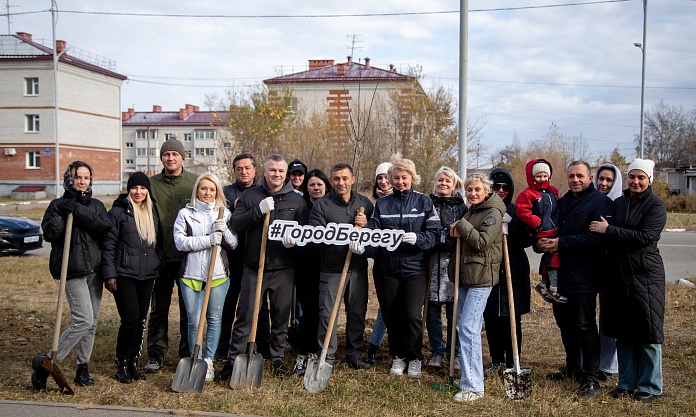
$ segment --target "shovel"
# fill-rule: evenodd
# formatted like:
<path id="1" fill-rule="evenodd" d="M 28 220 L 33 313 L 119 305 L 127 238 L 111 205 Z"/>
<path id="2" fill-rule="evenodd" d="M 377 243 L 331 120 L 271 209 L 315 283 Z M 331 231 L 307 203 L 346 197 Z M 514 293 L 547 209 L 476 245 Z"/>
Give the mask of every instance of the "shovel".
<path id="1" fill-rule="evenodd" d="M 461 238 L 456 238 L 455 260 L 454 258 L 455 266 L 454 295 L 453 302 L 452 335 L 450 338 L 451 342 L 450 353 L 448 385 L 431 384 L 431 388 L 439 390 L 458 392 L 459 388 L 458 384 L 455 384 L 454 371 L 456 357 L 455 354 L 455 348 L 457 343 L 460 343 L 455 338 L 457 331 L 457 319 L 459 287 L 460 266 L 461 248 Z"/>
<path id="2" fill-rule="evenodd" d="M 60 333 L 63 304 L 63 295 L 65 292 L 66 281 L 71 242 L 73 219 L 73 214 L 69 212 L 66 223 L 62 261 L 59 284 L 58 299 L 56 311 L 56 318 L 53 335 L 51 351 L 49 358 L 50 364 L 49 371 L 59 388 L 62 394 L 72 395 L 75 393 L 67 381 L 62 372 L 53 358 L 57 358 L 57 353 Z"/>
<path id="3" fill-rule="evenodd" d="M 510 268 L 507 240 L 507 236 L 503 235 L 503 251 L 507 286 L 510 320 L 512 348 L 513 354 L 513 368 L 505 369 L 503 373 L 503 379 L 506 393 L 509 398 L 516 401 L 523 401 L 527 396 L 531 394 L 531 369 L 520 369 L 520 365 L 516 329 L 516 321 L 511 273 Z"/>
<path id="4" fill-rule="evenodd" d="M 180 358 L 172 384 L 172 390 L 176 392 L 194 392 L 201 393 L 204 387 L 207 370 L 207 363 L 202 359 L 198 359 L 198 355 L 201 347 L 204 327 L 205 326 L 206 316 L 215 264 L 218 250 L 218 245 L 213 245 L 212 249 L 204 295 L 192 358 Z M 219 208 L 218 220 L 223 219 L 224 215 L 224 208 Z"/>
<path id="5" fill-rule="evenodd" d="M 247 353 L 238 355 L 235 359 L 230 381 L 230 387 L 233 389 L 240 389 L 244 387 L 260 388 L 263 371 L 263 356 L 256 351 L 256 345 L 255 341 L 260 307 L 263 276 L 265 264 L 266 251 L 268 230 L 270 221 L 270 211 L 266 213 L 263 225 L 262 237 L 256 287 L 252 320 L 252 325 L 247 346 Z"/>

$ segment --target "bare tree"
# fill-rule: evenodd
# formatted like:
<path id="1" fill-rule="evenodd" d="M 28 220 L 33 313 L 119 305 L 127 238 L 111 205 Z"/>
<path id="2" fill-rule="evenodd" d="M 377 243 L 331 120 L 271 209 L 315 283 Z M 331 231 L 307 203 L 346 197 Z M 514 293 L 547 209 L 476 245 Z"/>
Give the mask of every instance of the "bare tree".
<path id="1" fill-rule="evenodd" d="M 644 153 L 646 157 L 654 160 L 657 166 L 662 167 L 679 166 L 696 162 L 696 108 L 689 113 L 681 107 L 672 106 L 661 101 L 654 105 L 650 111 L 646 112 L 644 134 Z M 638 153 L 640 137 L 636 136 L 635 141 Z"/>

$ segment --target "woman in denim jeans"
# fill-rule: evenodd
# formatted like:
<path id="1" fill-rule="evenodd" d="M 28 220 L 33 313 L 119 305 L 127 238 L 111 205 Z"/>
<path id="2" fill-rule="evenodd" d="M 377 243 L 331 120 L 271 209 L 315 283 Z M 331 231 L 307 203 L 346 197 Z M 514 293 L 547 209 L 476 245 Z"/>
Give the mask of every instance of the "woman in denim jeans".
<path id="1" fill-rule="evenodd" d="M 211 251 L 213 246 L 222 244 L 226 249 L 233 250 L 238 245 L 237 236 L 226 226 L 232 214 L 227 208 L 220 181 L 214 173 L 206 172 L 199 176 L 194 186 L 190 203 L 178 213 L 174 226 L 174 239 L 177 250 L 186 253 L 182 266 L 180 286 L 188 318 L 188 338 L 190 354 L 193 355 L 196 335 L 199 323 L 208 271 L 211 259 Z M 213 358 L 219 341 L 222 311 L 229 283 L 229 271 L 225 251 L 217 251 L 214 266 L 209 300 L 206 314 L 207 330 L 205 337 L 205 353 L 202 355 L 207 364 L 206 381 L 212 381 L 214 376 Z M 218 220 L 219 210 L 224 210 L 224 217 Z"/>

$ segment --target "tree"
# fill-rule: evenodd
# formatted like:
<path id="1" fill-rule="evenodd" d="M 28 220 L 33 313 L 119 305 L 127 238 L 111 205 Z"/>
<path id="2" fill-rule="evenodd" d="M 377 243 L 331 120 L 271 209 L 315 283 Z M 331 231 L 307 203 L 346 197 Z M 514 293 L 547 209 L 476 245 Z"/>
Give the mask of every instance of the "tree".
<path id="1" fill-rule="evenodd" d="M 655 161 L 656 165 L 660 167 L 672 167 L 696 163 L 696 108 L 689 113 L 681 107 L 672 106 L 661 101 L 646 112 L 644 123 L 644 156 Z M 640 138 L 637 134 L 635 140 L 638 155 L 640 151 Z"/>

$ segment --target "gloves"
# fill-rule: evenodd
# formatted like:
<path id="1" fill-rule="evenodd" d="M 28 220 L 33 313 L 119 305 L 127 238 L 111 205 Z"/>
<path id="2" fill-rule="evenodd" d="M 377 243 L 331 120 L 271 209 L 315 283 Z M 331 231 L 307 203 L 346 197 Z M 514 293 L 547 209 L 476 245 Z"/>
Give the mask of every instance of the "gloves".
<path id="1" fill-rule="evenodd" d="M 220 232 L 225 233 L 228 229 L 228 227 L 226 223 L 223 219 L 216 219 L 213 224 L 213 230 L 216 232 Z"/>
<path id="2" fill-rule="evenodd" d="M 295 240 L 291 235 L 290 233 L 286 233 L 282 240 L 282 242 L 285 248 L 291 248 L 295 246 L 296 245 L 296 241 Z"/>
<path id="3" fill-rule="evenodd" d="M 210 241 L 211 247 L 216 245 L 220 245 L 222 241 L 223 235 L 221 232 L 214 232 L 214 233 L 210 235 Z"/>
<path id="4" fill-rule="evenodd" d="M 62 202 L 58 207 L 59 211 L 63 214 L 74 213 L 78 208 L 78 203 L 74 200 L 67 199 Z"/>
<path id="5" fill-rule="evenodd" d="M 352 253 L 359 255 L 364 254 L 365 250 L 362 244 L 358 241 L 351 241 L 349 244 L 349 248 Z"/>
<path id="6" fill-rule="evenodd" d="M 260 202 L 259 207 L 261 211 L 262 214 L 266 214 L 274 209 L 274 202 L 273 197 L 268 197 L 266 198 Z"/>
<path id="7" fill-rule="evenodd" d="M 503 233 L 506 235 L 508 235 L 508 225 L 512 219 L 512 217 L 507 213 L 505 213 L 502 219 L 503 222 L 502 227 Z"/>
<path id="8" fill-rule="evenodd" d="M 415 245 L 417 240 L 417 236 L 416 233 L 410 232 L 406 232 L 408 233 L 404 233 L 403 238 L 403 242 L 406 243 L 413 245 Z"/>
<path id="9" fill-rule="evenodd" d="M 508 235 L 508 223 L 504 222 L 502 224 L 502 230 L 504 235 Z"/>

